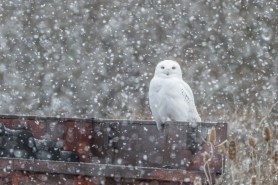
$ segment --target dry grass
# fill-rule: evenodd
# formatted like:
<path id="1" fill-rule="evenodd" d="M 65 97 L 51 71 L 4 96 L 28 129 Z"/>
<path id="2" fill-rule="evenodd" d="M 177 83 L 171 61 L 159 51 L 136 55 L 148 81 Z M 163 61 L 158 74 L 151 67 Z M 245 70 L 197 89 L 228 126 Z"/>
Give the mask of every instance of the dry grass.
<path id="1" fill-rule="evenodd" d="M 215 140 L 216 136 L 213 130 L 209 130 L 207 142 L 211 145 L 211 152 L 204 155 L 204 160 L 205 164 L 204 168 L 206 173 L 209 174 L 210 170 L 208 165 L 215 149 L 222 157 L 226 159 L 225 166 L 225 172 L 217 180 L 217 185 L 239 185 L 243 184 L 250 185 L 277 185 L 278 183 L 278 115 L 272 114 L 272 109 L 278 110 L 278 104 L 277 102 L 268 109 L 259 113 L 246 107 L 242 107 L 236 111 L 233 121 L 229 123 L 229 136 L 228 141 L 215 146 Z M 207 174 L 207 184 L 211 184 L 211 179 Z"/>

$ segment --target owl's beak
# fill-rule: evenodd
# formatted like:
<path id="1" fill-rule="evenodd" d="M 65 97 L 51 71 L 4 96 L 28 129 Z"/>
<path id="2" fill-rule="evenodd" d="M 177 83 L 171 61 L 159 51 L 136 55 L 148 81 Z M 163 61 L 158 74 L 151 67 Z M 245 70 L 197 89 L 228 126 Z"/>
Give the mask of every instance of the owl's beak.
<path id="1" fill-rule="evenodd" d="M 163 72 L 167 77 L 168 75 L 169 77 L 170 73 L 169 69 L 165 69 Z"/>

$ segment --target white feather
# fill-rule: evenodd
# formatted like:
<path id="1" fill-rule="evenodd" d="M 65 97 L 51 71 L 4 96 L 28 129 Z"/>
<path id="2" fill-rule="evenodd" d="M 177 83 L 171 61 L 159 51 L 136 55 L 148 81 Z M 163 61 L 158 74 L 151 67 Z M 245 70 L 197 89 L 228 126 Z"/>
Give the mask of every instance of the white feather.
<path id="1" fill-rule="evenodd" d="M 156 68 L 154 76 L 150 83 L 149 92 L 149 102 L 151 111 L 154 118 L 157 124 L 158 129 L 161 129 L 161 124 L 169 121 L 200 122 L 201 119 L 198 113 L 195 105 L 193 93 L 190 87 L 187 83 L 183 81 L 181 69 L 178 63 L 174 61 L 170 60 L 166 60 L 159 63 Z"/>

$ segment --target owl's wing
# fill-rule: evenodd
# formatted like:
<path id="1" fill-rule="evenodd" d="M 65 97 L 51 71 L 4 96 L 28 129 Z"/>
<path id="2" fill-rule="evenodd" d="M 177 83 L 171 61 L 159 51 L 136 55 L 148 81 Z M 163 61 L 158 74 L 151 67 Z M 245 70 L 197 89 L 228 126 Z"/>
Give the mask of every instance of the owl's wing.
<path id="1" fill-rule="evenodd" d="M 195 102 L 193 93 L 190 87 L 186 82 L 182 81 L 181 86 L 181 92 L 183 99 L 189 106 L 190 116 L 192 119 L 192 121 L 199 121 L 197 122 L 201 121 L 201 119 L 197 111 L 197 109 L 195 105 Z"/>
<path id="2" fill-rule="evenodd" d="M 186 82 L 182 81 L 181 86 L 181 93 L 184 99 L 184 101 L 186 101 L 188 103 L 193 102 L 194 104 L 194 98 L 193 93 L 190 87 Z"/>

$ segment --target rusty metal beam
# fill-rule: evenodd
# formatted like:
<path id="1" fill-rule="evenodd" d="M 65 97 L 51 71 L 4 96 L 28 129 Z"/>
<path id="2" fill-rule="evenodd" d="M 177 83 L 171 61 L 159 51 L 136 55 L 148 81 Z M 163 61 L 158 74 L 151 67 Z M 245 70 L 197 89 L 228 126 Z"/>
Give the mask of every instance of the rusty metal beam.
<path id="1" fill-rule="evenodd" d="M 64 174 L 68 175 L 87 176 L 98 176 L 118 178 L 139 179 L 144 179 L 165 181 L 182 182 L 192 182 L 196 176 L 200 177 L 205 180 L 205 174 L 198 171 L 189 171 L 178 169 L 173 169 L 157 168 L 134 166 L 114 165 L 102 164 L 84 163 L 68 162 L 52 161 L 34 160 L 26 159 L 4 158 L 0 158 L 0 167 L 6 174 L 11 173 L 15 171 L 23 171 L 45 173 Z"/>

